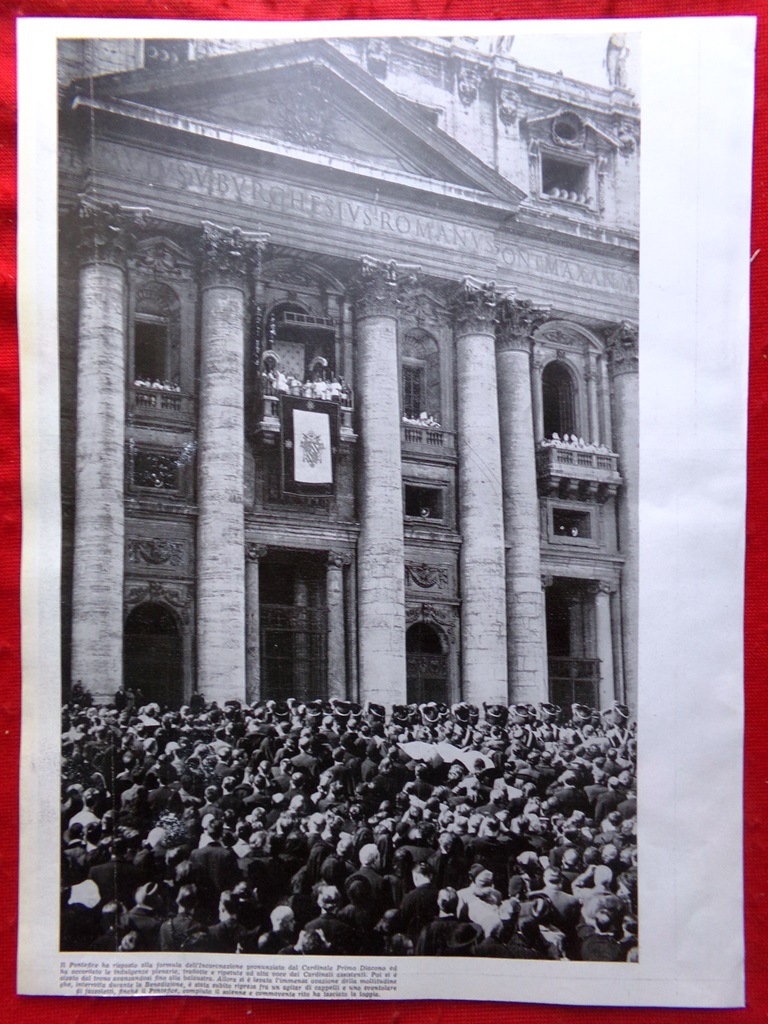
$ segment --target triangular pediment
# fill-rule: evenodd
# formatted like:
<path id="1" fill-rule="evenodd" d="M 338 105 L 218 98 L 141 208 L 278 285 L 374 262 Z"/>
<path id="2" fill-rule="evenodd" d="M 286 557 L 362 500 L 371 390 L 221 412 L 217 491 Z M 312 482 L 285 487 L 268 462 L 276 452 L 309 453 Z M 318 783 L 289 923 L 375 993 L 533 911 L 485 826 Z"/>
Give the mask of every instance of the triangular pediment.
<path id="1" fill-rule="evenodd" d="M 509 212 L 517 207 L 525 194 L 428 120 L 413 104 L 400 98 L 325 41 L 310 41 L 196 60 L 170 69 L 153 67 L 89 80 L 87 89 L 80 88 L 73 104 L 98 108 L 113 117 L 122 117 L 265 152 L 411 188 L 440 193 L 456 201 L 465 200 Z"/>

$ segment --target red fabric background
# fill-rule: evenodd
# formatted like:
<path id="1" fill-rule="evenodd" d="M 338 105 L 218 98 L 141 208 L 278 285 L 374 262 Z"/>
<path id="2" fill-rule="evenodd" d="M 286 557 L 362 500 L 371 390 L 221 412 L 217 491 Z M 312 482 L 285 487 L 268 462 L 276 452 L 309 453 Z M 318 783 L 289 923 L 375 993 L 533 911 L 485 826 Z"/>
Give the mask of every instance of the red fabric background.
<path id="1" fill-rule="evenodd" d="M 768 522 L 765 496 L 768 491 L 768 157 L 768 45 L 763 18 L 768 12 L 768 0 L 567 0 L 379 0 L 182 0 L 37 0 L 14 4 L 0 0 L 0 452 L 0 755 L 3 783 L 0 787 L 0 894 L 0 1021 L 30 1024 L 56 1019 L 64 1024 L 93 1020 L 114 1024 L 141 1019 L 145 1024 L 241 1022 L 264 1019 L 283 1024 L 312 1016 L 315 1024 L 501 1024 L 510 1020 L 531 1023 L 622 1020 L 628 1024 L 691 1024 L 704 1018 L 712 1024 L 765 1021 L 768 1016 L 768 924 L 765 895 L 768 882 L 768 747 L 764 735 L 768 709 Z M 19 583 L 21 537 L 18 368 L 15 307 L 15 228 L 16 206 L 15 126 L 15 17 L 20 16 L 87 16 L 265 20 L 367 18 L 582 18 L 713 14 L 759 14 L 752 246 L 752 303 L 745 639 L 746 643 L 745 875 L 747 966 L 747 1009 L 727 1011 L 627 1010 L 463 1003 L 285 1003 L 236 1000 L 35 998 L 15 996 L 15 970 L 18 796 L 17 777 L 20 726 Z M 51 679 L 52 695 L 59 682 Z"/>

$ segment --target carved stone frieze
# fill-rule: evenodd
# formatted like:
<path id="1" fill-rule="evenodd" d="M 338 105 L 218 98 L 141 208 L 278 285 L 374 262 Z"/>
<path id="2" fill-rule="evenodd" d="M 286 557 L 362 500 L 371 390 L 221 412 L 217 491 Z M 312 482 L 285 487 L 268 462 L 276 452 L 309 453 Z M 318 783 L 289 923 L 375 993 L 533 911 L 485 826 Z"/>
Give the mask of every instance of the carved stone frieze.
<path id="1" fill-rule="evenodd" d="M 150 215 L 149 208 L 123 206 L 117 203 L 106 202 L 83 194 L 79 199 L 77 211 L 80 232 L 79 247 L 82 262 L 98 262 L 124 266 L 134 243 L 137 231 L 148 223 Z"/>
<path id="2" fill-rule="evenodd" d="M 408 317 L 412 319 L 418 327 L 428 327 L 433 325 L 444 324 L 448 318 L 448 311 L 445 305 L 423 289 L 405 287 L 402 293 L 399 311 L 401 319 Z"/>
<path id="3" fill-rule="evenodd" d="M 636 373 L 638 369 L 638 327 L 626 321 L 623 321 L 607 334 L 607 342 L 609 362 L 609 370 L 613 376 L 624 373 Z"/>
<path id="4" fill-rule="evenodd" d="M 494 332 L 496 305 L 499 298 L 495 281 L 485 282 L 466 275 L 454 293 L 452 305 L 456 327 L 463 334 L 489 334 Z"/>
<path id="5" fill-rule="evenodd" d="M 192 619 L 193 599 L 191 586 L 185 584 L 167 583 L 153 580 L 138 582 L 127 581 L 124 593 L 124 602 L 126 615 L 140 604 L 151 602 L 157 602 L 165 604 L 176 610 L 184 624 L 188 625 Z"/>
<path id="6" fill-rule="evenodd" d="M 419 588 L 445 592 L 449 585 L 449 570 L 447 565 L 432 565 L 425 563 L 414 563 L 406 562 L 405 567 L 405 576 L 406 586 L 412 585 Z"/>
<path id="7" fill-rule="evenodd" d="M 496 332 L 497 350 L 502 351 L 522 351 L 530 354 L 533 334 L 547 319 L 550 313 L 547 308 L 536 306 L 528 300 L 515 300 L 507 298 L 498 303 L 496 309 Z"/>
<path id="8" fill-rule="evenodd" d="M 188 564 L 188 552 L 186 543 L 182 541 L 176 541 L 163 538 L 150 538 L 148 539 L 132 539 L 127 542 L 126 556 L 128 564 L 156 567 L 177 567 Z"/>
<path id="9" fill-rule="evenodd" d="M 509 127 L 515 122 L 518 116 L 519 107 L 517 94 L 511 89 L 502 86 L 499 92 L 497 109 L 499 118 L 505 126 Z"/>
<path id="10" fill-rule="evenodd" d="M 414 284 L 421 268 L 416 265 L 398 263 L 394 260 L 385 261 L 365 255 L 361 258 L 358 272 L 350 284 L 350 290 L 355 306 L 355 314 L 358 319 L 373 316 L 384 316 L 395 317 L 398 313 L 402 287 Z"/>
<path id="11" fill-rule="evenodd" d="M 469 106 L 474 102 L 478 95 L 482 75 L 480 69 L 468 64 L 462 63 L 458 65 L 456 76 L 457 92 L 460 100 L 465 106 Z"/>
<path id="12" fill-rule="evenodd" d="M 191 262 L 181 248 L 167 239 L 160 237 L 155 237 L 138 242 L 128 258 L 128 265 L 133 271 L 146 272 L 163 279 L 178 279 L 187 280 L 191 278 L 193 271 Z"/>
<path id="13" fill-rule="evenodd" d="M 444 634 L 451 644 L 455 642 L 458 620 L 458 610 L 455 606 L 430 603 L 422 603 L 414 605 L 407 605 L 405 614 L 407 627 L 417 622 L 421 622 L 437 626 Z"/>

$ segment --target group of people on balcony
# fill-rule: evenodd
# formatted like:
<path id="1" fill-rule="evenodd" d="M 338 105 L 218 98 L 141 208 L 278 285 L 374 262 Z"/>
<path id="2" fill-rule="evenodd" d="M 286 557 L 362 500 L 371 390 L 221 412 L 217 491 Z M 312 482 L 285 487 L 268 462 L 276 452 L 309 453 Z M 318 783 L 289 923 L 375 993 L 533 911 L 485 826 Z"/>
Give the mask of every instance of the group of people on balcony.
<path id="1" fill-rule="evenodd" d="M 610 449 L 603 443 L 586 443 L 583 438 L 578 437 L 574 434 L 564 433 L 562 437 L 556 432 L 552 432 L 551 437 L 543 439 L 540 443 L 541 447 L 568 448 L 587 452 L 603 454 L 611 454 Z"/>
<path id="2" fill-rule="evenodd" d="M 441 423 L 432 415 L 425 411 L 421 411 L 417 416 L 402 415 L 402 423 L 412 426 L 441 429 Z"/>
<path id="3" fill-rule="evenodd" d="M 319 355 L 312 361 L 309 372 L 303 382 L 292 374 L 283 372 L 279 356 L 271 350 L 263 355 L 261 372 L 262 388 L 268 393 L 283 394 L 328 401 L 335 401 L 347 406 L 351 405 L 351 390 L 345 380 L 338 375 L 329 373 L 327 360 Z"/>
<path id="4" fill-rule="evenodd" d="M 134 380 L 134 386 L 144 388 L 168 392 L 179 393 L 181 389 L 179 383 L 169 380 L 161 380 L 152 378 L 138 377 Z"/>
<path id="5" fill-rule="evenodd" d="M 378 955 L 437 955 L 620 961 L 637 959 L 636 740 L 627 708 L 616 703 L 601 715 L 579 703 L 566 712 L 551 704 L 485 705 L 482 712 L 472 704 L 360 705 L 341 700 L 206 703 L 199 694 L 179 710 L 141 703 L 140 695 L 119 691 L 111 705 L 93 706 L 87 693 L 76 687 L 63 711 L 61 944 L 63 950 Z"/>

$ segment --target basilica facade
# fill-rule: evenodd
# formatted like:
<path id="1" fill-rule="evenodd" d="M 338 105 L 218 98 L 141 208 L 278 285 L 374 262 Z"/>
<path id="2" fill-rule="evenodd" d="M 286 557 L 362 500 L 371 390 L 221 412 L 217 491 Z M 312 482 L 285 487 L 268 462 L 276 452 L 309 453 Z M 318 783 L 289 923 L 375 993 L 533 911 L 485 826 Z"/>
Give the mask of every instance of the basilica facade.
<path id="1" fill-rule="evenodd" d="M 60 42 L 60 354 L 64 680 L 108 701 L 121 686 L 140 689 L 145 698 L 177 706 L 199 691 L 209 701 L 337 697 L 356 701 L 535 702 L 636 705 L 638 590 L 638 357 L 639 111 L 624 79 L 625 51 L 609 43 L 607 83 L 599 87 L 521 65 L 508 39 L 401 38 L 232 43 L 187 40 L 69 41 Z"/>

